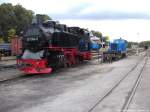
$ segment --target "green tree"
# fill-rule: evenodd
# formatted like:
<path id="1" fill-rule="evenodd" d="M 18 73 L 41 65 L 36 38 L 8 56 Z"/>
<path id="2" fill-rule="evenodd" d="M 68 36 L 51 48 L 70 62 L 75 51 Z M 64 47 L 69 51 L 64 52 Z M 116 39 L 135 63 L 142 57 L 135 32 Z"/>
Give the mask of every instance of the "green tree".
<path id="1" fill-rule="evenodd" d="M 110 42 L 110 40 L 109 36 L 105 36 L 101 37 L 104 39 L 102 39 L 104 43 L 105 42 L 106 43 L 104 44 L 108 46 Z"/>
<path id="2" fill-rule="evenodd" d="M 1 36 L 3 37 L 4 41 L 7 41 L 7 33 L 8 29 L 12 28 L 15 24 L 14 19 L 15 21 L 15 16 L 13 12 L 14 8 L 12 5 L 12 4 L 9 3 L 5 4 L 6 3 L 0 5 L 0 15 L 1 19 L 0 20 L 0 24 Z"/>
<path id="3" fill-rule="evenodd" d="M 28 10 L 24 8 L 20 5 L 19 4 L 14 6 L 10 3 L 4 3 L 0 5 L 0 29 L 1 33 L 0 31 L 0 36 L 4 38 L 2 39 L 6 42 L 8 42 L 9 38 L 8 40 L 8 33 L 10 29 L 15 29 L 17 35 L 32 22 L 33 14 L 34 14 L 33 11 L 29 10 Z"/>
<path id="4" fill-rule="evenodd" d="M 110 41 L 110 37 L 109 36 L 105 36 L 106 44 L 107 45 L 109 45 Z"/>
<path id="5" fill-rule="evenodd" d="M 8 41 L 11 42 L 11 39 L 15 36 L 16 32 L 16 30 L 12 28 L 8 30 Z"/>
<path id="6" fill-rule="evenodd" d="M 92 30 L 91 33 L 92 31 L 93 35 L 101 39 L 102 37 L 102 33 L 101 32 Z"/>
<path id="7" fill-rule="evenodd" d="M 44 21 L 48 20 L 52 20 L 53 19 L 46 14 L 44 14 Z"/>
<path id="8" fill-rule="evenodd" d="M 29 25 L 30 24 L 31 24 L 33 17 L 34 12 L 30 10 L 28 10 L 24 8 L 20 5 L 19 4 L 15 6 L 14 7 L 14 11 L 16 18 L 16 22 L 15 20 L 16 24 L 16 27 L 15 25 L 16 31 L 16 33 L 19 34 L 23 29 L 28 27 Z"/>
<path id="9" fill-rule="evenodd" d="M 15 5 L 13 5 L 10 3 L 4 3 L 0 5 L 0 37 L 2 37 L 2 39 L 6 42 L 8 42 L 9 41 L 11 37 L 10 34 L 12 35 L 13 34 L 19 35 L 21 31 L 22 31 L 26 28 L 32 23 L 33 17 L 35 17 L 34 12 L 32 10 L 28 10 L 20 5 L 19 4 Z M 48 15 L 44 14 L 44 20 L 52 19 L 48 16 Z"/>
<path id="10" fill-rule="evenodd" d="M 138 42 L 127 42 L 127 48 L 132 48 L 133 44 L 134 45 L 138 46 Z"/>
<path id="11" fill-rule="evenodd" d="M 0 44 L 3 43 L 4 43 L 3 37 L 0 37 Z"/>
<path id="12" fill-rule="evenodd" d="M 150 46 L 150 41 L 143 41 L 139 43 L 139 46 L 142 47 L 146 46 Z"/>

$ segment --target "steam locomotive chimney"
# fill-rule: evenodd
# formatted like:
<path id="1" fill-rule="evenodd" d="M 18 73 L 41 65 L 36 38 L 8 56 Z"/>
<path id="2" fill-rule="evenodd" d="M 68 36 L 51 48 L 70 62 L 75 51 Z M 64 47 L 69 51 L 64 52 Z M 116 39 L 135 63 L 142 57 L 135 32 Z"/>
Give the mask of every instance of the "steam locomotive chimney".
<path id="1" fill-rule="evenodd" d="M 40 14 L 36 14 L 36 17 L 33 19 L 32 24 L 41 25 L 43 24 L 44 20 L 44 15 Z"/>

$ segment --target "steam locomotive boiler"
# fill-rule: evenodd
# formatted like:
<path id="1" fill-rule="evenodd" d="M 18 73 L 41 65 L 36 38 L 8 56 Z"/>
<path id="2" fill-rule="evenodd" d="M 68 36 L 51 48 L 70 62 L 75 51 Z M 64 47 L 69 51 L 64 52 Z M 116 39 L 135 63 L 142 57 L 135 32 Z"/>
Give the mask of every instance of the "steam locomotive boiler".
<path id="1" fill-rule="evenodd" d="M 20 66 L 20 70 L 27 74 L 35 74 L 50 73 L 55 69 L 61 67 L 65 67 L 80 63 L 81 61 L 86 60 L 90 60 L 91 58 L 90 45 L 90 41 L 89 32 L 88 30 L 77 27 L 67 27 L 66 25 L 50 20 L 43 22 L 41 14 L 40 17 L 38 14 L 37 18 L 37 22 L 33 24 L 24 31 L 23 36 L 22 42 L 23 46 L 23 52 L 22 56 L 18 59 L 18 62 Z"/>

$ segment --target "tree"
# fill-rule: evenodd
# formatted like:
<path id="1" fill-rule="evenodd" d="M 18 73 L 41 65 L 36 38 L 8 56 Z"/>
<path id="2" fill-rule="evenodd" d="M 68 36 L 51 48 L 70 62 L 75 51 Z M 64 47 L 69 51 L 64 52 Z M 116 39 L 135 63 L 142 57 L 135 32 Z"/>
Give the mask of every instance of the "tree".
<path id="1" fill-rule="evenodd" d="M 93 35 L 101 39 L 102 37 L 102 33 L 101 32 L 92 30 L 91 33 L 92 31 Z"/>
<path id="2" fill-rule="evenodd" d="M 16 30 L 12 28 L 8 30 L 8 42 L 11 42 L 11 39 L 15 36 L 16 32 Z"/>
<path id="3" fill-rule="evenodd" d="M 32 10 L 28 10 L 20 5 L 18 4 L 13 6 L 11 3 L 4 3 L 0 5 L 0 37 L 6 42 L 8 42 L 9 41 L 11 37 L 10 35 L 14 34 L 19 35 L 21 31 L 23 31 L 25 29 L 32 23 L 33 17 L 35 17 L 34 12 Z M 52 19 L 48 16 L 48 15 L 44 14 L 44 20 Z"/>
<path id="4" fill-rule="evenodd" d="M 0 31 L 0 36 L 4 38 L 2 39 L 6 42 L 8 42 L 9 38 L 8 40 L 8 34 L 10 29 L 14 29 L 15 30 L 17 35 L 19 35 L 20 32 L 30 24 L 31 24 L 34 12 L 33 14 L 33 11 L 29 10 L 28 10 L 24 8 L 20 5 L 19 4 L 14 6 L 10 3 L 4 3 L 0 5 L 0 27 L 1 33 Z"/>
<path id="5" fill-rule="evenodd" d="M 44 16 L 44 21 L 48 20 L 52 20 L 53 19 L 46 14 L 42 15 Z"/>
<path id="6" fill-rule="evenodd" d="M 4 43 L 3 37 L 0 37 L 0 44 L 3 43 Z"/>
<path id="7" fill-rule="evenodd" d="M 6 39 L 7 36 L 7 33 L 8 29 L 12 28 L 15 24 L 14 19 L 15 21 L 15 17 L 13 12 L 14 8 L 13 8 L 12 4 L 9 3 L 5 4 L 6 3 L 0 5 L 0 18 L 1 16 L 0 22 L 1 36 L 3 37 L 4 41 L 7 41 L 7 37 Z"/>
<path id="8" fill-rule="evenodd" d="M 146 46 L 150 46 L 150 41 L 143 41 L 139 43 L 139 46 L 142 47 Z"/>
<path id="9" fill-rule="evenodd" d="M 26 28 L 31 24 L 33 17 L 34 12 L 30 10 L 28 10 L 24 8 L 20 5 L 19 4 L 15 6 L 14 7 L 14 12 L 16 17 L 16 21 L 15 21 L 17 26 L 16 27 L 16 33 L 18 34 L 25 28 Z"/>
<path id="10" fill-rule="evenodd" d="M 138 42 L 127 42 L 127 48 L 132 48 L 132 46 L 138 46 Z"/>
<path id="11" fill-rule="evenodd" d="M 102 39 L 103 43 L 104 41 L 106 46 L 107 45 L 108 46 L 110 42 L 110 40 L 109 36 L 103 36 Z"/>

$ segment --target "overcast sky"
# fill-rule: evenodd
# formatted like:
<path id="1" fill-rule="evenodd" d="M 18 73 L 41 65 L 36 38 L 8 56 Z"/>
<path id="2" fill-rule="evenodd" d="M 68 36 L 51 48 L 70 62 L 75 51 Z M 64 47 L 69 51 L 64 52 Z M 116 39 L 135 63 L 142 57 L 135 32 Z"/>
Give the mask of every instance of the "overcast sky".
<path id="1" fill-rule="evenodd" d="M 36 13 L 47 14 L 55 20 L 59 20 L 62 23 L 64 23 L 70 26 L 78 26 L 92 30 L 96 30 L 102 32 L 104 36 L 105 35 L 108 35 L 112 39 L 121 37 L 128 40 L 129 41 L 135 41 L 150 40 L 150 1 L 148 0 L 0 0 L 0 3 L 7 2 L 9 2 L 13 4 L 20 4 L 24 7 L 32 10 Z"/>

